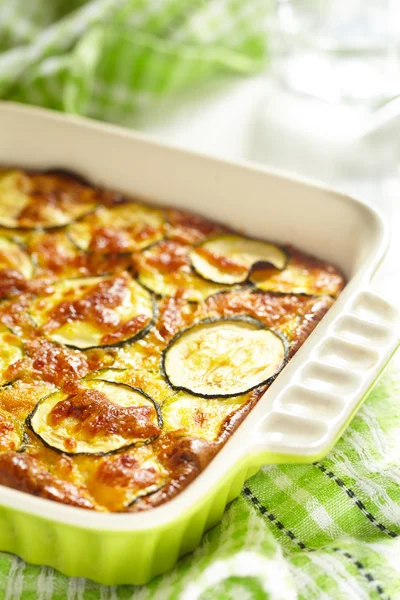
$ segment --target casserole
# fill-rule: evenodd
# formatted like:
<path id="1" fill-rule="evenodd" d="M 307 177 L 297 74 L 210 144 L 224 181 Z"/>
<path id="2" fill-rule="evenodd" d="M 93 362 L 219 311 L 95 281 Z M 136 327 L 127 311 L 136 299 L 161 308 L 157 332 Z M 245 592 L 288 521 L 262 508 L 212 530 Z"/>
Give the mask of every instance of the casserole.
<path id="1" fill-rule="evenodd" d="M 82 173 L 94 182 L 200 213 L 256 237 L 292 243 L 303 250 L 338 265 L 349 281 L 335 305 L 208 467 L 178 497 L 146 513 L 126 515 L 92 514 L 77 508 L 60 505 L 7 488 L 1 488 L 0 531 L 0 549 L 20 554 L 27 561 L 54 566 L 68 575 L 88 577 L 106 584 L 129 583 L 140 584 L 171 567 L 180 555 L 194 549 L 204 531 L 219 520 L 227 502 L 237 496 L 245 479 L 266 462 L 311 462 L 325 456 L 398 345 L 398 315 L 396 310 L 372 291 L 368 284 L 387 246 L 387 234 L 380 216 L 364 204 L 328 190 L 257 168 L 223 162 L 170 148 L 117 128 L 39 110 L 4 104 L 0 111 L 0 164 L 22 164 L 32 168 L 62 167 Z"/>
<path id="2" fill-rule="evenodd" d="M 0 169 L 0 321 L 2 329 L 2 360 L 0 364 L 0 484 L 74 506 L 109 512 L 137 512 L 165 503 L 185 488 L 208 464 L 333 304 L 346 282 L 336 267 L 294 249 L 246 237 L 199 215 L 173 208 L 154 206 L 109 189 L 99 188 L 68 172 Z"/>

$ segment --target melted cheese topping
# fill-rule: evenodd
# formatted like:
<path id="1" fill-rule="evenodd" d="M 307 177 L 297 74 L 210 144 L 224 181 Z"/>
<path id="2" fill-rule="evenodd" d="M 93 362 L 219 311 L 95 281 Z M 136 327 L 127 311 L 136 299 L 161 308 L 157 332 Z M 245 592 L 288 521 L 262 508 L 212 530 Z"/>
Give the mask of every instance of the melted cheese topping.
<path id="1" fill-rule="evenodd" d="M 183 392 L 179 392 L 163 403 L 162 411 L 164 426 L 168 431 L 181 431 L 183 435 L 201 438 L 211 442 L 217 439 L 221 432 L 221 426 L 229 416 L 233 414 L 249 400 L 246 395 L 237 397 L 222 399 L 199 398 Z"/>
<path id="2" fill-rule="evenodd" d="M 196 275 L 191 268 L 188 247 L 173 241 L 164 241 L 145 251 L 137 260 L 138 279 L 147 288 L 159 295 L 170 297 L 180 293 L 189 301 L 200 302 L 207 297 L 226 288 L 222 286 L 205 280 Z"/>
<path id="3" fill-rule="evenodd" d="M 23 228 L 56 227 L 63 226 L 89 212 L 94 209 L 96 204 L 95 191 L 91 188 L 83 185 L 69 177 L 59 177 L 51 175 L 27 174 L 20 171 L 13 171 L 0 173 L 0 225 L 12 228 Z"/>
<path id="4" fill-rule="evenodd" d="M 104 254 L 134 252 L 146 247 L 163 237 L 163 227 L 165 219 L 162 211 L 132 202 L 124 205 L 109 208 L 101 207 L 95 212 L 79 222 L 70 225 L 67 232 L 69 237 L 78 248 Z"/>
<path id="5" fill-rule="evenodd" d="M 159 435 L 160 429 L 156 407 L 152 401 L 141 393 L 125 385 L 110 383 L 96 378 L 77 384 L 70 384 L 67 391 L 57 392 L 42 400 L 33 412 L 29 419 L 30 426 L 41 439 L 52 447 L 71 454 L 94 453 L 104 454 L 138 443 L 145 443 Z"/>
<path id="6" fill-rule="evenodd" d="M 26 279 L 30 279 L 33 274 L 33 265 L 29 256 L 22 246 L 9 238 L 0 236 L 0 272 L 4 273 L 5 270 L 16 271 Z"/>
<path id="7" fill-rule="evenodd" d="M 137 448 L 133 451 L 107 456 L 91 471 L 91 475 L 88 481 L 88 489 L 97 502 L 111 511 L 119 511 L 121 506 L 130 507 L 140 498 L 153 493 L 160 489 L 168 482 L 169 476 L 168 472 L 154 455 L 150 446 L 143 446 Z"/>
<path id="8" fill-rule="evenodd" d="M 262 268 L 254 270 L 250 277 L 250 281 L 258 288 L 264 291 L 269 291 L 281 293 L 309 294 L 310 295 L 327 295 L 336 296 L 342 289 L 344 284 L 344 280 L 342 276 L 333 266 L 310 257 L 306 257 L 300 254 L 296 251 L 292 250 L 290 259 L 285 269 L 281 271 L 273 268 Z"/>
<path id="9" fill-rule="evenodd" d="M 117 343 L 136 336 L 151 322 L 153 315 L 153 304 L 149 293 L 140 286 L 126 273 L 103 278 L 90 278 L 62 281 L 51 286 L 51 295 L 48 297 L 48 290 L 34 302 L 30 310 L 30 314 L 47 338 L 56 342 L 81 348 L 87 348 Z"/>
<path id="10" fill-rule="evenodd" d="M 208 463 L 269 385 L 268 377 L 280 368 L 284 353 L 293 354 L 322 317 L 344 285 L 344 279 L 336 268 L 289 247 L 279 248 L 276 256 L 289 255 L 289 262 L 284 269 L 252 267 L 254 252 L 248 252 L 251 241 L 208 219 L 179 210 L 157 208 L 133 201 L 118 193 L 94 188 L 67 173 L 40 174 L 16 171 L 0 171 L 0 405 L 0 482 L 48 498 L 88 509 L 104 511 L 144 510 L 167 501 L 191 482 Z M 221 236 L 228 239 L 239 237 L 243 245 L 239 256 L 218 247 L 206 264 L 216 263 L 219 275 L 246 274 L 250 265 L 253 285 L 238 282 L 235 286 L 210 282 L 195 272 L 190 256 L 194 247 Z M 173 357 L 171 375 L 178 387 L 191 387 L 191 392 L 173 390 L 162 369 L 162 357 Z M 199 329 L 196 324 L 209 318 L 216 322 Z M 263 252 L 270 245 L 262 242 Z M 299 291 L 317 296 L 298 295 Z"/>
<path id="11" fill-rule="evenodd" d="M 5 327 L 0 325 L 0 385 L 4 385 L 13 379 L 13 371 L 12 367 L 23 358 L 24 351 L 23 344 L 19 338 L 8 331 Z"/>
<path id="12" fill-rule="evenodd" d="M 23 426 L 10 413 L 6 413 L 4 410 L 0 410 L 0 452 L 11 451 L 19 451 L 23 444 Z"/>

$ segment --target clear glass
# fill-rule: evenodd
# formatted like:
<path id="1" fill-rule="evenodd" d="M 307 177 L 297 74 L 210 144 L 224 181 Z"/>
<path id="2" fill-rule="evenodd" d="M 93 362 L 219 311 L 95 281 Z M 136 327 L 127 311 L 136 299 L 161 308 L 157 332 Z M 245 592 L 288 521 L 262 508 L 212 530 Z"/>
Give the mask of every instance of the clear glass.
<path id="1" fill-rule="evenodd" d="M 280 81 L 290 88 L 329 101 L 343 101 L 353 103 L 361 103 L 370 108 L 375 109 L 400 93 L 400 0 L 276 0 L 276 34 L 274 38 L 274 71 Z"/>

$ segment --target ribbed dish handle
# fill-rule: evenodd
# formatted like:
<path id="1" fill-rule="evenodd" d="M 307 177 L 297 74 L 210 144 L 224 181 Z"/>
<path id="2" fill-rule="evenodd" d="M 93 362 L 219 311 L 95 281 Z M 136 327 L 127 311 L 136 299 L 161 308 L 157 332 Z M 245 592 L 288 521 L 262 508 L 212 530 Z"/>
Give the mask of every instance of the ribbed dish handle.
<path id="1" fill-rule="evenodd" d="M 328 452 L 352 417 L 366 394 L 377 379 L 400 343 L 400 312 L 374 292 L 369 289 L 357 292 L 331 324 L 326 334 L 301 367 L 297 369 L 290 383 L 283 388 L 273 400 L 272 409 L 256 426 L 252 440 L 252 450 L 267 462 L 307 462 L 319 459 Z"/>

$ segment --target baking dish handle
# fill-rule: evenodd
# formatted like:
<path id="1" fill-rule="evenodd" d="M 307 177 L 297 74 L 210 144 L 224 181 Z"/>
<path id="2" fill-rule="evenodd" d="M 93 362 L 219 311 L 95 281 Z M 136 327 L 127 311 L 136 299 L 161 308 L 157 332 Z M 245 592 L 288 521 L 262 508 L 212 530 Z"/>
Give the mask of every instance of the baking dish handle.
<path id="1" fill-rule="evenodd" d="M 249 451 L 253 454 L 256 464 L 295 462 L 311 462 L 321 459 L 329 451 L 350 421 L 367 393 L 382 372 L 400 343 L 400 311 L 369 288 L 357 292 L 334 318 L 319 343 L 313 348 L 305 361 L 294 372 L 289 383 L 279 388 L 272 402 L 271 411 L 260 419 L 252 433 Z"/>

